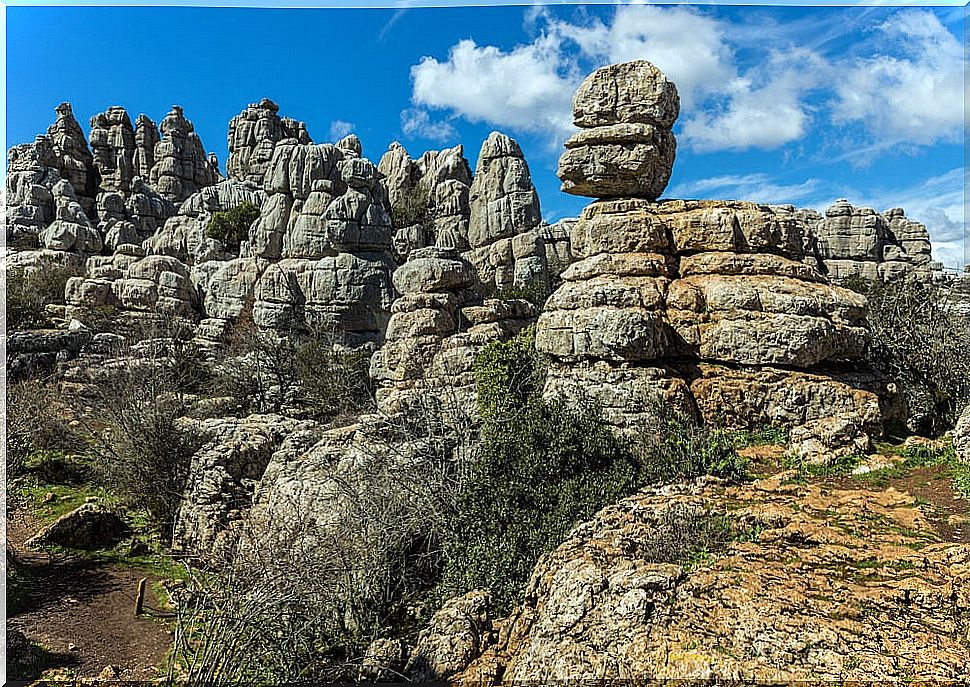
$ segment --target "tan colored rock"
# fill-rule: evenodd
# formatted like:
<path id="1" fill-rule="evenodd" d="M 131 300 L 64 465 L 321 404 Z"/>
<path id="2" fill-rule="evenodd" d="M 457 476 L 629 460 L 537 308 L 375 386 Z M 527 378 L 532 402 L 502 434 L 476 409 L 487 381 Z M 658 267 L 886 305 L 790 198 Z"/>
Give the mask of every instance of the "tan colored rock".
<path id="1" fill-rule="evenodd" d="M 777 477 L 743 486 L 670 487 L 633 496 L 601 511 L 537 564 L 522 604 L 501 622 L 498 638 L 469 669 L 450 678 L 456 684 L 473 679 L 485 684 L 576 681 L 641 679 L 763 682 L 959 680 L 970 670 L 970 654 L 966 653 L 964 615 L 970 607 L 970 546 L 936 542 L 936 533 L 912 496 L 894 491 L 868 492 L 782 484 Z M 706 560 L 688 566 L 684 551 L 699 527 L 726 527 L 726 541 Z"/>

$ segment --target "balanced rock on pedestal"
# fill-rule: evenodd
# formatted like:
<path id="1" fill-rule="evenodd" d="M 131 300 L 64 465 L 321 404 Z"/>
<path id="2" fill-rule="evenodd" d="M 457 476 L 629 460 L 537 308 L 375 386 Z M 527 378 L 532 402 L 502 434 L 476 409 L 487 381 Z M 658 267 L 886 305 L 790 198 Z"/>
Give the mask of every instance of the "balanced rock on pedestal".
<path id="1" fill-rule="evenodd" d="M 640 60 L 601 68 L 588 77 L 579 88 L 573 102 L 574 123 L 582 129 L 565 142 L 566 151 L 560 159 L 558 172 L 564 192 L 600 198 L 628 196 L 655 199 L 661 195 L 669 180 L 675 158 L 676 142 L 671 129 L 679 113 L 679 98 L 676 87 L 651 63 Z"/>
<path id="2" fill-rule="evenodd" d="M 868 450 L 870 436 L 881 431 L 879 381 L 859 365 L 868 341 L 865 298 L 831 284 L 815 267 L 809 224 L 794 208 L 735 201 L 705 200 L 653 200 L 641 191 L 656 181 L 656 166 L 603 176 L 600 168 L 575 166 L 574 148 L 565 151 L 559 169 L 565 184 L 605 198 L 586 207 L 572 228 L 571 249 L 579 260 L 562 272 L 563 283 L 550 297 L 537 325 L 536 347 L 550 359 L 545 394 L 595 401 L 608 421 L 625 432 L 638 433 L 653 414 L 674 409 L 716 425 L 748 429 L 777 424 L 792 430 L 793 451 L 810 460 Z M 587 80 L 576 97 L 577 123 L 612 127 L 618 118 L 650 120 L 652 126 L 671 125 L 676 115 L 676 89 L 648 63 L 631 63 L 602 69 Z M 849 362 L 858 370 L 851 376 L 838 371 Z M 613 197 L 623 188 L 628 197 Z"/>

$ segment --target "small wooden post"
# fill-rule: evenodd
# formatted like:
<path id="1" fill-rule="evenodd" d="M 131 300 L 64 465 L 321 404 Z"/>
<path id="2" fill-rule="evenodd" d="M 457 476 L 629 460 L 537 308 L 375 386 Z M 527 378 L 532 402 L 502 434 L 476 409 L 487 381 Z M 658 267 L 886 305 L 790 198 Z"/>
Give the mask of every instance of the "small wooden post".
<path id="1" fill-rule="evenodd" d="M 141 578 L 138 583 L 134 611 L 135 618 L 139 616 L 143 613 L 143 611 L 147 581 L 147 578 Z"/>

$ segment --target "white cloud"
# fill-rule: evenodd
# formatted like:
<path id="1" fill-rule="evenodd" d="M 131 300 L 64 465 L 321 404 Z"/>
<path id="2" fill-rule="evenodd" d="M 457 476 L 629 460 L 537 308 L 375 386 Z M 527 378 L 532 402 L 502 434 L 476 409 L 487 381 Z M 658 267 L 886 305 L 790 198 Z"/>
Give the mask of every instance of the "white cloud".
<path id="1" fill-rule="evenodd" d="M 330 141 L 337 141 L 352 133 L 355 127 L 352 123 L 337 119 L 330 123 L 329 135 Z"/>
<path id="2" fill-rule="evenodd" d="M 401 128 L 404 135 L 410 138 L 418 137 L 441 142 L 454 138 L 456 133 L 450 122 L 443 120 L 434 122 L 427 110 L 420 108 L 409 108 L 401 111 Z"/>
<path id="3" fill-rule="evenodd" d="M 560 20 L 546 7 L 527 9 L 525 26 L 537 36 L 531 42 L 507 50 L 466 39 L 453 45 L 446 59 L 427 56 L 411 68 L 413 102 L 418 108 L 446 110 L 452 115 L 513 130 L 546 133 L 558 141 L 571 133 L 571 98 L 583 75 L 607 63 L 641 59 L 652 61 L 677 84 L 683 105 L 679 134 L 682 147 L 702 152 L 772 149 L 806 137 L 815 122 L 824 118 L 840 123 L 862 123 L 875 139 L 845 141 L 847 160 L 864 161 L 890 149 L 906 151 L 942 140 L 954 140 L 963 122 L 963 60 L 960 42 L 930 11 L 904 10 L 890 15 L 869 38 L 856 38 L 872 17 L 864 13 L 849 15 L 841 23 L 828 16 L 776 24 L 773 19 L 753 30 L 754 20 L 725 21 L 708 12 L 684 6 L 620 5 L 608 19 L 588 18 L 581 9 L 573 20 Z M 866 57 L 847 57 L 830 51 L 843 48 L 851 34 L 853 54 L 866 53 Z"/>
<path id="4" fill-rule="evenodd" d="M 725 35 L 727 26 L 708 15 L 687 7 L 662 8 L 653 6 L 619 6 L 609 24 L 596 20 L 586 25 L 549 21 L 551 33 L 578 45 L 581 52 L 604 64 L 647 58 L 677 84 L 684 108 L 689 108 L 710 93 L 723 91 L 737 75 L 733 62 L 733 54 Z"/>
<path id="5" fill-rule="evenodd" d="M 542 36 L 533 43 L 517 47 L 507 52 L 493 46 L 478 46 L 473 40 L 463 40 L 452 47 L 447 60 L 442 63 L 432 57 L 425 57 L 411 68 L 413 102 L 420 106 L 449 109 L 473 122 L 487 122 L 496 126 L 526 131 L 560 133 L 571 128 L 570 104 L 578 79 L 564 62 L 559 43 L 553 36 Z"/>
<path id="6" fill-rule="evenodd" d="M 843 72 L 836 84 L 836 99 L 832 106 L 832 117 L 837 123 L 860 122 L 882 143 L 896 141 L 920 145 L 959 140 L 964 120 L 964 57 L 962 44 L 932 12 L 911 10 L 896 14 L 878 27 L 877 45 L 883 48 L 881 54 L 857 60 Z M 893 54 L 886 52 L 884 48 L 893 48 Z"/>
<path id="7" fill-rule="evenodd" d="M 729 96 L 724 104 L 690 116 L 684 123 L 682 141 L 697 151 L 740 150 L 751 148 L 771 149 L 801 138 L 806 134 L 810 118 L 808 106 L 804 101 L 806 93 L 817 85 L 820 77 L 827 69 L 822 59 L 810 51 L 794 49 L 787 52 L 774 52 L 765 65 L 752 70 L 744 77 L 735 78 L 729 87 Z"/>
<path id="8" fill-rule="evenodd" d="M 818 192 L 819 180 L 809 179 L 799 184 L 784 185 L 773 181 L 769 175 L 762 173 L 744 175 L 725 175 L 683 182 L 678 184 L 667 192 L 667 196 L 677 198 L 723 198 L 728 197 L 739 200 L 748 200 L 761 203 L 783 204 L 794 203 Z"/>

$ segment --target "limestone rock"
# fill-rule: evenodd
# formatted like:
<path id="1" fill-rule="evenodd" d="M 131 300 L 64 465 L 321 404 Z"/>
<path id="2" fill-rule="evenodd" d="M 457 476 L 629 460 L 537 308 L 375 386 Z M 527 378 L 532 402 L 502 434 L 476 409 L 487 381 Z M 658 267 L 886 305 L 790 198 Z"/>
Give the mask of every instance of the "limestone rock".
<path id="1" fill-rule="evenodd" d="M 46 136 L 38 136 L 34 143 L 15 146 L 8 153 L 8 173 L 5 181 L 6 189 L 6 239 L 8 247 L 20 249 L 36 248 L 39 243 L 38 234 L 53 221 L 55 212 L 53 190 L 55 186 L 61 179 L 58 169 L 59 162 L 50 139 Z"/>
<path id="2" fill-rule="evenodd" d="M 214 213 L 229 210 L 245 202 L 260 207 L 265 203 L 265 195 L 251 183 L 235 181 L 230 179 L 205 187 L 184 200 L 179 206 L 177 213 L 165 221 L 163 228 L 146 241 L 146 247 L 151 253 L 171 255 L 189 264 L 195 264 L 215 259 L 228 259 L 232 257 L 222 243 L 208 236 L 208 226 Z"/>
<path id="3" fill-rule="evenodd" d="M 912 278 L 927 282 L 939 277 L 940 269 L 932 260 L 930 238 L 925 226 L 906 217 L 903 209 L 895 208 L 879 213 L 870 208 L 852 206 L 846 199 L 839 199 L 826 210 L 824 219 L 819 220 L 814 228 L 819 254 L 830 277 L 839 281 L 857 277 L 878 281 L 890 281 Z"/>
<path id="4" fill-rule="evenodd" d="M 92 117 L 90 123 L 91 128 L 89 140 L 95 167 L 98 171 L 100 182 L 99 186 L 101 191 L 115 191 L 127 194 L 135 175 L 134 156 L 136 148 L 135 133 L 128 115 L 124 108 L 115 106 Z"/>
<path id="5" fill-rule="evenodd" d="M 489 643 L 492 627 L 490 610 L 491 600 L 486 591 L 471 591 L 462 596 L 451 599 L 435 614 L 426 628 L 421 631 L 404 671 L 412 681 L 431 682 L 447 680 L 464 669 L 479 656 L 484 646 Z"/>
<path id="6" fill-rule="evenodd" d="M 599 512 L 592 520 L 576 527 L 568 540 L 537 563 L 522 604 L 501 622 L 497 640 L 470 668 L 450 679 L 487 684 L 507 683 L 629 679 L 767 682 L 830 681 L 960 680 L 970 669 L 970 659 L 962 642 L 962 616 L 970 606 L 970 549 L 966 544 L 936 543 L 936 533 L 912 496 L 894 491 L 853 491 L 784 484 L 778 476 L 744 486 L 669 487 L 639 493 Z M 705 563 L 687 566 L 680 542 L 710 522 L 722 522 L 727 539 Z M 757 531 L 753 539 L 740 533 Z"/>
<path id="7" fill-rule="evenodd" d="M 474 373 L 474 359 L 483 346 L 494 340 L 507 340 L 529 325 L 535 318 L 534 308 L 523 300 L 480 300 L 474 268 L 454 251 L 441 248 L 424 248 L 412 253 L 411 259 L 394 272 L 394 285 L 401 296 L 394 302 L 383 345 L 371 358 L 371 376 L 378 385 L 377 398 L 379 409 L 388 414 L 405 412 L 415 404 L 427 403 L 430 398 L 439 398 L 448 405 L 447 414 L 468 418 L 476 415 Z"/>
<path id="8" fill-rule="evenodd" d="M 73 113 L 71 105 L 65 102 L 56 107 L 57 119 L 48 129 L 47 133 L 58 161 L 57 165 L 61 178 L 70 182 L 84 210 L 90 217 L 94 218 L 94 203 L 99 180 L 92 156 L 83 132 Z"/>
<path id="9" fill-rule="evenodd" d="M 566 152 L 560 157 L 558 173 L 564 192 L 601 198 L 616 197 L 638 197 L 653 200 L 660 196 L 668 183 L 675 159 L 676 141 L 671 129 L 679 113 L 679 97 L 675 86 L 651 63 L 640 60 L 604 67 L 591 74 L 581 85 L 573 101 L 574 123 L 583 129 L 566 140 Z"/>
<path id="10" fill-rule="evenodd" d="M 292 139 L 301 144 L 307 144 L 311 142 L 304 123 L 285 117 L 278 116 L 279 106 L 271 100 L 265 98 L 256 103 L 249 104 L 245 110 L 231 120 L 229 125 L 228 144 L 230 156 L 226 166 L 228 178 L 240 181 L 248 181 L 258 185 L 263 185 L 264 176 L 272 160 L 275 147 L 281 140 Z"/>
<path id="11" fill-rule="evenodd" d="M 116 544 L 130 532 L 129 528 L 117 514 L 107 508 L 91 503 L 87 503 L 60 517 L 28 541 L 28 546 L 37 547 L 56 545 L 81 549 L 100 549 L 109 548 Z"/>
<path id="12" fill-rule="evenodd" d="M 151 170 L 155 163 L 155 148 L 161 139 L 156 123 L 144 114 L 140 114 L 136 119 L 134 136 L 135 144 L 135 149 L 132 160 L 135 175 L 145 179 L 150 177 Z"/>
<path id="13" fill-rule="evenodd" d="M 192 456 L 187 489 L 176 519 L 174 534 L 175 545 L 184 551 L 203 556 L 207 560 L 216 562 L 230 551 L 235 527 L 251 505 L 253 491 L 273 456 L 279 452 L 288 455 L 304 451 L 316 441 L 313 422 L 288 419 L 277 415 L 255 415 L 244 418 L 214 418 L 200 421 L 198 429 L 207 442 Z"/>
<path id="14" fill-rule="evenodd" d="M 961 415 L 953 432 L 953 443 L 957 458 L 965 462 L 970 463 L 970 406 L 967 406 Z"/>
<path id="15" fill-rule="evenodd" d="M 573 117 L 576 126 L 587 128 L 632 123 L 641 123 L 670 129 L 678 117 L 680 102 L 676 87 L 660 70 L 647 61 L 639 60 L 630 62 L 610 65 L 597 70 L 584 80 L 573 99 Z"/>
<path id="16" fill-rule="evenodd" d="M 518 233 L 534 229 L 541 220 L 538 195 L 532 185 L 528 166 L 517 142 L 498 132 L 493 132 L 482 145 L 474 178 L 470 191 L 470 216 L 468 230 L 468 242 L 471 248 L 478 248 L 490 244 L 499 239 L 511 237 Z"/>
<path id="17" fill-rule="evenodd" d="M 417 223 L 395 226 L 393 240 L 395 256 L 399 262 L 404 262 L 412 250 L 436 245 L 463 250 L 467 248 L 469 209 L 469 193 L 472 180 L 472 174 L 461 145 L 438 151 L 428 150 L 417 160 L 413 160 L 399 142 L 393 142 L 377 166 L 387 195 L 388 206 L 398 222 L 409 215 L 421 218 Z"/>
<path id="18" fill-rule="evenodd" d="M 215 182 L 215 172 L 210 166 L 203 146 L 191 122 L 184 117 L 183 109 L 179 106 L 173 106 L 160 125 L 161 137 L 154 149 L 155 160 L 150 172 L 150 182 L 162 196 L 176 203 L 181 202 L 202 188 Z"/>
<path id="19" fill-rule="evenodd" d="M 39 241 L 44 248 L 82 253 L 98 253 L 102 248 L 102 238 L 87 217 L 71 184 L 64 179 L 53 186 L 52 193 L 55 208 L 54 221 L 40 232 Z"/>

